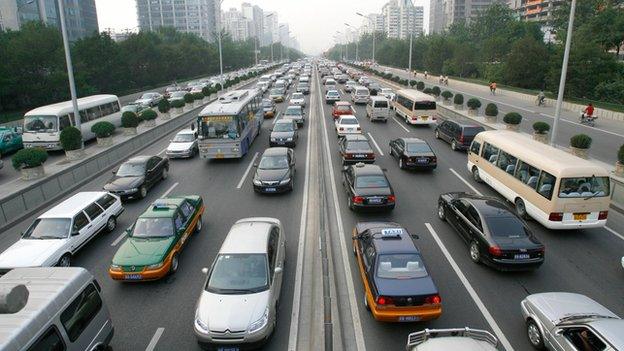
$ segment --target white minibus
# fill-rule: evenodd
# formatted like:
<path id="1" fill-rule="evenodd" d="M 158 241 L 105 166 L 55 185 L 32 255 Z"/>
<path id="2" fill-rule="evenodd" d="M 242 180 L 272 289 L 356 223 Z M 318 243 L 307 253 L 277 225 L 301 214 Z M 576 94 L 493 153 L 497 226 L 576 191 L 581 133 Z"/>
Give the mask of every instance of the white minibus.
<path id="1" fill-rule="evenodd" d="M 435 98 L 429 95 L 413 89 L 403 89 L 397 91 L 395 100 L 393 101 L 393 105 L 396 115 L 402 117 L 406 123 L 414 125 L 430 125 L 436 123 L 436 105 Z"/>

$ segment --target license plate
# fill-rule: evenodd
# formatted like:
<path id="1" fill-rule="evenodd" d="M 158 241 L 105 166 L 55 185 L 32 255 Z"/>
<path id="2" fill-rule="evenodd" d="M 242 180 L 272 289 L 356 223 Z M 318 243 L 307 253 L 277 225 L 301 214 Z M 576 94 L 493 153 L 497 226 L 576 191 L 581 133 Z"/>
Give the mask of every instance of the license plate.
<path id="1" fill-rule="evenodd" d="M 275 192 L 276 190 L 276 188 L 265 188 L 265 191 L 268 192 Z"/>
<path id="2" fill-rule="evenodd" d="M 285 144 L 285 141 L 280 141 L 282 140 L 276 142 L 279 144 Z"/>
<path id="3" fill-rule="evenodd" d="M 238 351 L 241 350 L 237 347 L 220 347 L 216 350 L 221 351 Z"/>
<path id="4" fill-rule="evenodd" d="M 378 204 L 382 203 L 382 199 L 378 198 L 371 198 L 367 201 L 371 204 Z"/>
<path id="5" fill-rule="evenodd" d="M 528 254 L 515 254 L 514 257 L 514 259 L 519 260 L 525 259 L 529 259 L 530 257 L 530 255 Z"/>
<path id="6" fill-rule="evenodd" d="M 423 163 L 427 163 L 428 161 L 428 159 L 417 159 L 417 162 L 422 164 Z"/>
<path id="7" fill-rule="evenodd" d="M 364 158 L 367 156 L 362 154 L 356 154 L 358 155 L 354 155 L 354 157 L 359 158 Z"/>
<path id="8" fill-rule="evenodd" d="M 425 121 L 428 120 L 428 116 L 421 116 L 421 119 Z"/>
<path id="9" fill-rule="evenodd" d="M 416 316 L 400 316 L 398 320 L 400 321 L 398 322 L 415 322 L 420 320 L 420 317 Z"/>
<path id="10" fill-rule="evenodd" d="M 587 213 L 574 213 L 573 216 L 574 220 L 586 220 L 587 218 Z"/>
<path id="11" fill-rule="evenodd" d="M 139 274 L 125 274 L 124 277 L 125 280 L 141 280 L 142 278 L 143 277 Z"/>

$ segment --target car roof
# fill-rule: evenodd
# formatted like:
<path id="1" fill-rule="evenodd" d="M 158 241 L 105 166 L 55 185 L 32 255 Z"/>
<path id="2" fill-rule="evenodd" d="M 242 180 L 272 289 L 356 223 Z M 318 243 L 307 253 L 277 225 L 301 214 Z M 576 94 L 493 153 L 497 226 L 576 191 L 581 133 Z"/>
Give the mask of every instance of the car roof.
<path id="1" fill-rule="evenodd" d="M 343 137 L 347 140 L 345 141 L 368 141 L 368 140 L 364 135 L 358 134 L 348 134 Z"/>
<path id="2" fill-rule="evenodd" d="M 509 209 L 504 203 L 497 199 L 492 197 L 484 197 L 471 194 L 467 194 L 460 197 L 465 200 L 475 207 L 475 208 L 481 215 L 485 217 L 507 215 L 515 218 L 514 212 Z"/>
<path id="3" fill-rule="evenodd" d="M 382 169 L 378 165 L 370 164 L 357 163 L 354 165 L 350 166 L 354 171 L 356 176 L 363 175 L 383 175 L 385 178 L 385 175 Z"/>
<path id="4" fill-rule="evenodd" d="M 338 101 L 334 103 L 334 104 L 338 106 L 341 105 L 347 106 L 351 106 L 351 103 L 347 101 Z"/>
<path id="5" fill-rule="evenodd" d="M 477 124 L 472 121 L 466 119 L 460 118 L 458 119 L 447 119 L 444 121 L 448 121 L 456 124 L 462 127 L 478 127 L 483 128 L 483 127 Z"/>
<path id="6" fill-rule="evenodd" d="M 402 138 L 399 139 L 401 139 L 407 143 L 419 143 L 428 144 L 427 141 L 424 140 L 419 138 L 411 137 L 406 137 Z"/>
<path id="7" fill-rule="evenodd" d="M 181 205 L 185 199 L 184 197 L 166 197 L 155 200 L 152 204 L 151 203 L 145 212 L 138 217 L 140 218 L 172 218 L 177 210 Z"/>
<path id="8" fill-rule="evenodd" d="M 270 147 L 272 148 L 267 148 L 262 155 L 263 156 L 274 156 L 287 155 L 288 151 L 288 148 L 284 147 Z"/>
<path id="9" fill-rule="evenodd" d="M 125 162 L 123 163 L 143 163 L 148 161 L 153 156 L 143 155 L 139 155 L 141 156 L 136 156 L 132 158 Z"/>
<path id="10" fill-rule="evenodd" d="M 372 241 L 378 254 L 405 253 L 420 253 L 413 241 L 409 231 L 399 224 L 392 222 L 363 222 L 356 225 L 359 233 L 367 232 L 374 237 Z M 389 229 L 393 230 L 387 237 L 384 232 Z"/>
<path id="11" fill-rule="evenodd" d="M 352 119 L 356 119 L 357 121 L 357 118 L 353 115 L 349 114 L 345 114 L 340 116 L 340 119 L 348 119 L 346 118 Z"/>
<path id="12" fill-rule="evenodd" d="M 371 96 L 370 99 L 370 101 L 388 101 L 388 99 L 386 97 L 382 96 Z"/>
<path id="13" fill-rule="evenodd" d="M 219 251 L 220 254 L 249 253 L 266 253 L 267 249 L 268 236 L 271 228 L 274 224 L 261 218 L 251 218 L 249 219 L 240 220 L 233 225 L 230 230 Z"/>
<path id="14" fill-rule="evenodd" d="M 37 218 L 70 218 L 98 199 L 109 193 L 102 191 L 97 192 L 80 192 L 63 201 L 47 211 Z"/>
<path id="15" fill-rule="evenodd" d="M 291 124 L 295 122 L 292 118 L 288 117 L 280 119 L 276 121 L 275 120 L 275 124 Z"/>
<path id="16" fill-rule="evenodd" d="M 195 132 L 194 130 L 190 129 L 187 128 L 187 129 L 180 130 L 177 134 L 194 134 Z"/>
<path id="17" fill-rule="evenodd" d="M 601 319 L 587 323 L 600 334 L 617 350 L 624 350 L 624 333 L 622 332 L 624 329 L 624 320 L 618 319 Z"/>
<path id="18" fill-rule="evenodd" d="M 289 109 L 302 109 L 302 106 L 296 105 L 291 105 L 287 107 L 287 111 Z"/>

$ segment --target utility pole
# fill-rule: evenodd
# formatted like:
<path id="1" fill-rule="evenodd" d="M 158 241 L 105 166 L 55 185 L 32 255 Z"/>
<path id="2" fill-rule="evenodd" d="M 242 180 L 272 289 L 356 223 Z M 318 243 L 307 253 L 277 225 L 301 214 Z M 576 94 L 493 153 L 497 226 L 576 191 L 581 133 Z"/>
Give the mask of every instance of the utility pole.
<path id="1" fill-rule="evenodd" d="M 64 0 L 58 0 L 59 16 L 61 27 L 61 32 L 63 41 L 66 63 L 71 97 L 74 116 L 74 122 L 77 129 L 81 130 L 81 118 L 77 102 L 77 96 L 74 77 L 73 68 L 68 37 L 66 26 L 65 17 L 64 4 Z"/>

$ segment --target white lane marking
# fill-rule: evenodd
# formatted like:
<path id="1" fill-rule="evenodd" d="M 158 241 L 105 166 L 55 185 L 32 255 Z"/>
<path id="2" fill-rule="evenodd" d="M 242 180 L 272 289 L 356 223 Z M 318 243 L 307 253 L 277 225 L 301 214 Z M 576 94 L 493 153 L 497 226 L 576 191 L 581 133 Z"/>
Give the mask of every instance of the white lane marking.
<path id="1" fill-rule="evenodd" d="M 259 154 L 257 151 L 254 155 L 241 179 L 237 186 L 237 189 L 241 189 L 242 186 L 250 171 L 253 166 L 255 161 Z"/>
<path id="2" fill-rule="evenodd" d="M 305 252 L 305 238 L 307 223 L 307 214 L 308 200 L 309 184 L 311 145 L 310 131 L 312 127 L 314 119 L 311 108 L 312 102 L 310 102 L 310 119 L 308 122 L 307 135 L 306 156 L 304 184 L 304 190 L 302 204 L 298 247 L 297 250 L 297 263 L 295 277 L 295 289 L 293 295 L 293 300 L 291 314 L 291 318 L 288 349 L 290 351 L 295 351 L 297 347 L 300 305 L 302 285 L 303 263 Z"/>
<path id="3" fill-rule="evenodd" d="M 380 155 L 383 156 L 385 155 L 369 131 L 368 133 L 367 133 L 373 143 L 377 149 Z"/>
<path id="4" fill-rule="evenodd" d="M 274 118 L 272 122 L 272 124 L 275 124 L 276 122 L 279 118 L 281 114 L 281 112 L 280 110 Z"/>
<path id="5" fill-rule="evenodd" d="M 471 184 L 454 170 L 453 168 L 449 168 L 452 173 L 456 176 L 472 190 L 472 191 L 481 196 L 483 196 L 484 195 Z"/>
<path id="6" fill-rule="evenodd" d="M 402 128 L 407 132 L 409 133 L 411 131 L 409 130 L 404 126 L 402 122 L 399 121 L 396 117 L 397 116 L 393 116 L 393 120 Z"/>
<path id="7" fill-rule="evenodd" d="M 508 351 L 512 351 L 514 350 L 510 343 L 484 304 L 472 286 L 455 261 L 433 228 L 430 223 L 425 223 L 425 225 L 436 242 L 438 246 L 455 272 L 456 274 L 474 302 L 500 341 L 504 348 Z"/>
<path id="8" fill-rule="evenodd" d="M 347 250 L 343 225 L 343 221 L 337 195 L 338 193 L 336 185 L 333 165 L 331 161 L 328 164 L 330 172 L 331 185 L 336 217 L 338 221 L 338 235 L 340 239 L 342 262 L 344 268 L 347 276 L 346 281 L 349 297 L 350 307 L 356 341 L 356 349 L 359 351 L 365 351 L 366 349 L 362 329 L 362 325 L 360 320 L 355 290 L 353 284 L 353 276 L 348 258 L 350 255 L 348 250 Z M 329 140 L 325 118 L 322 119 L 322 120 L 325 143 L 326 155 L 331 155 Z M 319 93 L 319 104 L 322 104 Z M 317 85 L 318 83 L 318 76 L 317 78 Z"/>
<path id="9" fill-rule="evenodd" d="M 125 230 L 124 232 L 121 233 L 111 244 L 112 247 L 116 246 L 125 238 L 126 234 Z M 176 182 L 167 190 L 160 196 L 160 198 L 165 197 L 176 187 L 180 184 L 177 182 Z"/>
<path id="10" fill-rule="evenodd" d="M 610 228 L 607 226 L 604 227 L 604 228 L 611 233 L 617 237 L 622 240 L 624 240 L 624 236 L 621 234 L 620 234 L 614 230 Z"/>
<path id="11" fill-rule="evenodd" d="M 168 147 L 166 148 L 165 148 L 158 153 L 157 155 L 160 155 L 164 153 L 164 151 L 165 153 Z"/>
<path id="12" fill-rule="evenodd" d="M 340 89 L 341 93 L 344 95 L 346 95 L 345 91 L 342 89 Z"/>
<path id="13" fill-rule="evenodd" d="M 163 333 L 165 328 L 160 327 L 159 329 L 158 327 L 150 342 L 146 348 L 146 351 L 153 351 L 155 348 L 159 340 Z"/>

